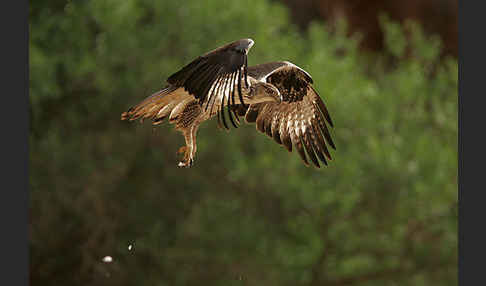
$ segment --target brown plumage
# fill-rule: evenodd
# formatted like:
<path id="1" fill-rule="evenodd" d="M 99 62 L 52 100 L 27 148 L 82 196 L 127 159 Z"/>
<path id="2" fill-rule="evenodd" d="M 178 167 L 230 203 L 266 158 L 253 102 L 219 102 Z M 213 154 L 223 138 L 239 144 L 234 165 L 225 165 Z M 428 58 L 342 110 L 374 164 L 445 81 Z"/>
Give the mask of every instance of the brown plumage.
<path id="1" fill-rule="evenodd" d="M 279 144 L 284 146 L 290 153 L 294 147 L 307 167 L 311 161 L 314 166 L 320 167 L 319 160 L 326 165 L 331 156 L 327 146 L 335 147 L 327 125 L 333 126 L 329 113 L 324 103 L 312 85 L 313 81 L 310 75 L 302 69 L 287 61 L 273 62 L 247 67 L 247 55 L 254 42 L 250 39 L 243 39 L 218 48 L 199 57 L 168 78 L 168 85 L 122 114 L 121 120 L 151 119 L 154 125 L 162 123 L 166 119 L 183 133 L 186 143 L 179 151 L 184 153 L 184 158 L 179 164 L 180 168 L 192 166 L 196 150 L 196 132 L 201 123 L 217 115 L 219 126 L 228 129 L 229 123 L 235 127 L 241 123 L 239 117 L 244 116 L 246 123 L 256 123 L 256 129 L 270 137 Z"/>

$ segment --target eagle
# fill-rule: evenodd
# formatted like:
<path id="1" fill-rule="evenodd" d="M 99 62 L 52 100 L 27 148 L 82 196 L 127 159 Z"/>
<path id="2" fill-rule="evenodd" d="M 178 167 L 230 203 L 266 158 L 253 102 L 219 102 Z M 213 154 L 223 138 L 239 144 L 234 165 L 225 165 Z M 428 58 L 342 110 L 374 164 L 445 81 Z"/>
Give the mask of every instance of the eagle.
<path id="1" fill-rule="evenodd" d="M 216 116 L 219 128 L 229 130 L 232 125 L 235 129 L 242 123 L 241 116 L 246 123 L 256 123 L 256 129 L 272 138 L 277 143 L 284 146 L 290 153 L 295 148 L 306 166 L 310 165 L 309 160 L 315 167 L 320 168 L 320 162 L 327 166 L 327 160 L 332 160 L 328 147 L 336 149 L 327 126 L 333 127 L 333 123 L 325 104 L 313 86 L 313 81 L 308 72 L 288 61 L 269 62 L 252 66 L 247 65 L 247 54 L 255 42 L 249 38 L 238 40 L 215 49 L 198 57 L 167 78 L 166 86 L 121 114 L 121 120 L 151 120 L 153 125 L 158 125 L 168 118 L 168 122 L 175 125 L 175 129 L 183 133 L 186 145 L 179 148 L 178 153 L 183 154 L 182 160 L 178 163 L 178 167 L 189 167 L 193 165 L 197 147 L 196 142 L 196 134 L 200 124 Z"/>

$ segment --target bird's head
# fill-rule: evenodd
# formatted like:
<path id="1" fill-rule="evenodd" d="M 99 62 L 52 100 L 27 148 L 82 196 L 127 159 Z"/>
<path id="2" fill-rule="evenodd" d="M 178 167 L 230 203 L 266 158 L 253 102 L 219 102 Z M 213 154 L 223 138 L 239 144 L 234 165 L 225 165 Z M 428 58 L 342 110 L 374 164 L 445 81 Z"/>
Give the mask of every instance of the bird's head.
<path id="1" fill-rule="evenodd" d="M 278 89 L 274 86 L 270 84 L 263 82 L 259 81 L 255 81 L 251 84 L 249 93 L 247 94 L 247 98 L 245 98 L 245 102 L 248 101 L 248 103 L 252 104 L 264 102 L 282 102 L 282 97 Z"/>

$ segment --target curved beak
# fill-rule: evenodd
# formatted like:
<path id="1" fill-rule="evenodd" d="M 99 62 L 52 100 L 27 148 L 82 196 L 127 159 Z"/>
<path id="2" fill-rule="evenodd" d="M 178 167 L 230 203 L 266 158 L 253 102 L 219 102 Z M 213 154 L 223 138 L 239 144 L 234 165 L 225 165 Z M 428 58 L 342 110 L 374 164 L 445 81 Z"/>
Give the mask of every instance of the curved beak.
<path id="1" fill-rule="evenodd" d="M 275 102 L 279 103 L 283 101 L 283 97 L 279 90 L 276 88 L 272 86 L 272 92 L 270 93 L 272 96 Z"/>
<path id="2" fill-rule="evenodd" d="M 279 103 L 282 102 L 283 98 L 281 94 L 279 92 L 278 95 L 274 97 L 275 102 Z"/>

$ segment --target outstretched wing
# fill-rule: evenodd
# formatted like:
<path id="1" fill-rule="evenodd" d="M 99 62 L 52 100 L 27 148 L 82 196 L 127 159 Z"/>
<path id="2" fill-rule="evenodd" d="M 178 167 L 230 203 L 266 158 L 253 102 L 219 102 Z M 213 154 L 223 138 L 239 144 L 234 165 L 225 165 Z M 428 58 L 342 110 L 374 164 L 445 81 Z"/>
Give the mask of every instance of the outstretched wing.
<path id="1" fill-rule="evenodd" d="M 223 107 L 228 106 L 229 121 L 237 128 L 236 122 L 240 122 L 232 106 L 236 107 L 244 103 L 242 93 L 242 81 L 248 86 L 247 63 L 247 54 L 254 42 L 250 39 L 241 39 L 211 51 L 199 57 L 172 75 L 167 79 L 168 85 L 160 91 L 155 93 L 127 111 L 122 114 L 122 120 L 130 120 L 150 118 L 154 124 L 160 124 L 165 117 L 175 117 L 175 112 L 179 111 L 187 102 L 195 99 L 205 112 L 210 107 L 211 116 L 218 111 L 218 122 L 223 122 L 224 126 L 228 129 Z M 235 101 L 235 93 L 240 97 Z M 231 112 L 235 115 L 235 121 Z"/>
<path id="2" fill-rule="evenodd" d="M 312 79 L 307 72 L 289 62 L 273 62 L 249 67 L 248 72 L 250 76 L 271 84 L 278 88 L 283 98 L 282 103 L 268 102 L 250 105 L 245 117 L 246 122 L 256 122 L 256 128 L 274 139 L 279 144 L 283 144 L 290 153 L 293 145 L 305 164 L 309 166 L 308 157 L 316 167 L 320 167 L 318 158 L 327 166 L 327 160 L 332 160 L 327 145 L 336 148 L 328 129 L 327 124 L 334 126 L 324 103 L 312 85 Z"/>
<path id="3" fill-rule="evenodd" d="M 178 87 L 182 87 L 190 94 L 194 96 L 198 100 L 199 104 L 207 110 L 209 106 L 214 104 L 217 94 L 217 89 L 213 86 L 218 86 L 224 83 L 233 86 L 236 84 L 240 102 L 244 104 L 241 89 L 242 78 L 248 87 L 247 72 L 247 54 L 254 42 L 250 39 L 241 39 L 211 51 L 199 57 L 168 78 L 167 82 L 171 85 Z M 234 92 L 231 97 L 231 104 L 235 105 Z"/>

